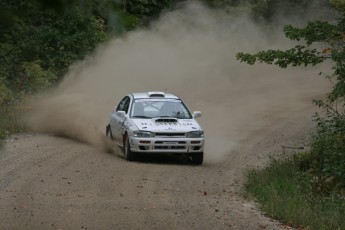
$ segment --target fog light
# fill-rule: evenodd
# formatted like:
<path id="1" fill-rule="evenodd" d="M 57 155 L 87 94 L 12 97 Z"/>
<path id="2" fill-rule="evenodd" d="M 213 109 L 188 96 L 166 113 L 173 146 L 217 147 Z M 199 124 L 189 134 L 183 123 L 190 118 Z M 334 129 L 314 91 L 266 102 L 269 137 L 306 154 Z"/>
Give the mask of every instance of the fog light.
<path id="1" fill-rule="evenodd" d="M 149 150 L 149 146 L 139 146 L 139 149 L 142 150 Z"/>

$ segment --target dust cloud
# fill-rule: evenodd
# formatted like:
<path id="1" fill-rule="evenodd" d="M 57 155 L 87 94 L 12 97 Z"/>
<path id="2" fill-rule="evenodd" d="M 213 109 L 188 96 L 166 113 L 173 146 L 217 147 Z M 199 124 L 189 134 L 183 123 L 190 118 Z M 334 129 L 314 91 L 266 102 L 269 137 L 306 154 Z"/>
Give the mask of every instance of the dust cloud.
<path id="1" fill-rule="evenodd" d="M 264 64 L 251 66 L 237 61 L 235 57 L 237 52 L 251 52 L 271 48 L 285 48 L 292 45 L 282 34 L 282 27 L 268 29 L 253 22 L 245 15 L 234 16 L 218 11 L 209 9 L 195 2 L 190 2 L 164 15 L 147 29 L 141 29 L 128 33 L 124 37 L 115 39 L 98 48 L 96 52 L 85 60 L 74 65 L 59 86 L 51 92 L 38 95 L 33 105 L 33 110 L 28 116 L 28 123 L 34 130 L 66 136 L 96 145 L 102 145 L 109 114 L 119 101 L 130 92 L 155 91 L 167 91 L 180 96 L 191 110 L 201 110 L 204 116 L 199 121 L 205 130 L 206 136 L 205 162 L 216 162 L 221 160 L 249 136 L 258 131 L 266 128 L 274 122 L 299 113 L 303 108 L 311 106 L 311 100 L 325 94 L 328 90 L 328 83 L 318 75 L 320 69 L 312 68 L 282 69 Z"/>

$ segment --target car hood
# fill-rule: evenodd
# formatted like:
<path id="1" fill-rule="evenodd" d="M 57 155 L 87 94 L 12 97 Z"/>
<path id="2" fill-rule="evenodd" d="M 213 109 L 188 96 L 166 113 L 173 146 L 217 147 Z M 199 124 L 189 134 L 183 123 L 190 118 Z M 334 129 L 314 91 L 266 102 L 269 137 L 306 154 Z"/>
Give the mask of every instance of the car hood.
<path id="1" fill-rule="evenodd" d="M 195 119 L 160 119 L 154 118 L 152 119 L 132 119 L 132 121 L 137 127 L 140 130 L 155 132 L 187 132 L 192 131 L 203 130 L 202 129 Z"/>

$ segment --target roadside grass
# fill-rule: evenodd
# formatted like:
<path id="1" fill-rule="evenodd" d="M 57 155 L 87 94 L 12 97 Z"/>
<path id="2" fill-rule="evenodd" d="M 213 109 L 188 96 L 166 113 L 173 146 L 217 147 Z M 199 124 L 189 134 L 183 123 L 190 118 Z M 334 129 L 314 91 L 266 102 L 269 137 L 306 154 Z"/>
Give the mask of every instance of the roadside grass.
<path id="1" fill-rule="evenodd" d="M 245 198 L 254 198 L 264 213 L 271 217 L 280 221 L 290 226 L 307 229 L 345 229 L 345 197 L 341 195 L 339 190 L 335 190 L 325 195 L 320 196 L 313 193 L 312 176 L 305 172 L 300 171 L 299 167 L 292 158 L 271 159 L 269 166 L 261 170 L 250 170 L 247 175 L 247 180 L 245 186 Z"/>

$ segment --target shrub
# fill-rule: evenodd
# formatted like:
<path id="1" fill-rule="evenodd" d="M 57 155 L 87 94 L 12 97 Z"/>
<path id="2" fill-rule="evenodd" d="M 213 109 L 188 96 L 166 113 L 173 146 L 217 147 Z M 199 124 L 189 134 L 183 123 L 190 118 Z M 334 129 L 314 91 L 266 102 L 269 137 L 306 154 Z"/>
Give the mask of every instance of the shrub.
<path id="1" fill-rule="evenodd" d="M 0 81 L 0 106 L 2 106 L 11 99 L 12 92 L 5 86 L 5 84 Z"/>
<path id="2" fill-rule="evenodd" d="M 286 224 L 303 229 L 345 229 L 345 203 L 344 196 L 337 192 L 328 188 L 335 182 L 331 179 L 326 179 L 316 176 L 309 172 L 301 172 L 299 163 L 307 161 L 312 155 L 308 153 L 302 153 L 296 155 L 291 158 L 277 159 L 272 159 L 269 165 L 265 169 L 259 170 L 250 170 L 247 175 L 247 180 L 245 184 L 246 196 L 254 196 L 256 200 L 260 205 L 261 209 L 268 215 Z M 327 192 L 316 193 L 316 189 L 319 189 Z"/>
<path id="3" fill-rule="evenodd" d="M 52 71 L 48 70 L 44 70 L 40 65 L 38 60 L 34 62 L 24 62 L 22 65 L 23 70 L 23 74 L 19 79 L 18 86 L 19 84 L 19 89 L 24 90 L 26 94 L 27 93 L 30 93 L 47 88 L 53 84 L 57 78 L 56 74 Z"/>

